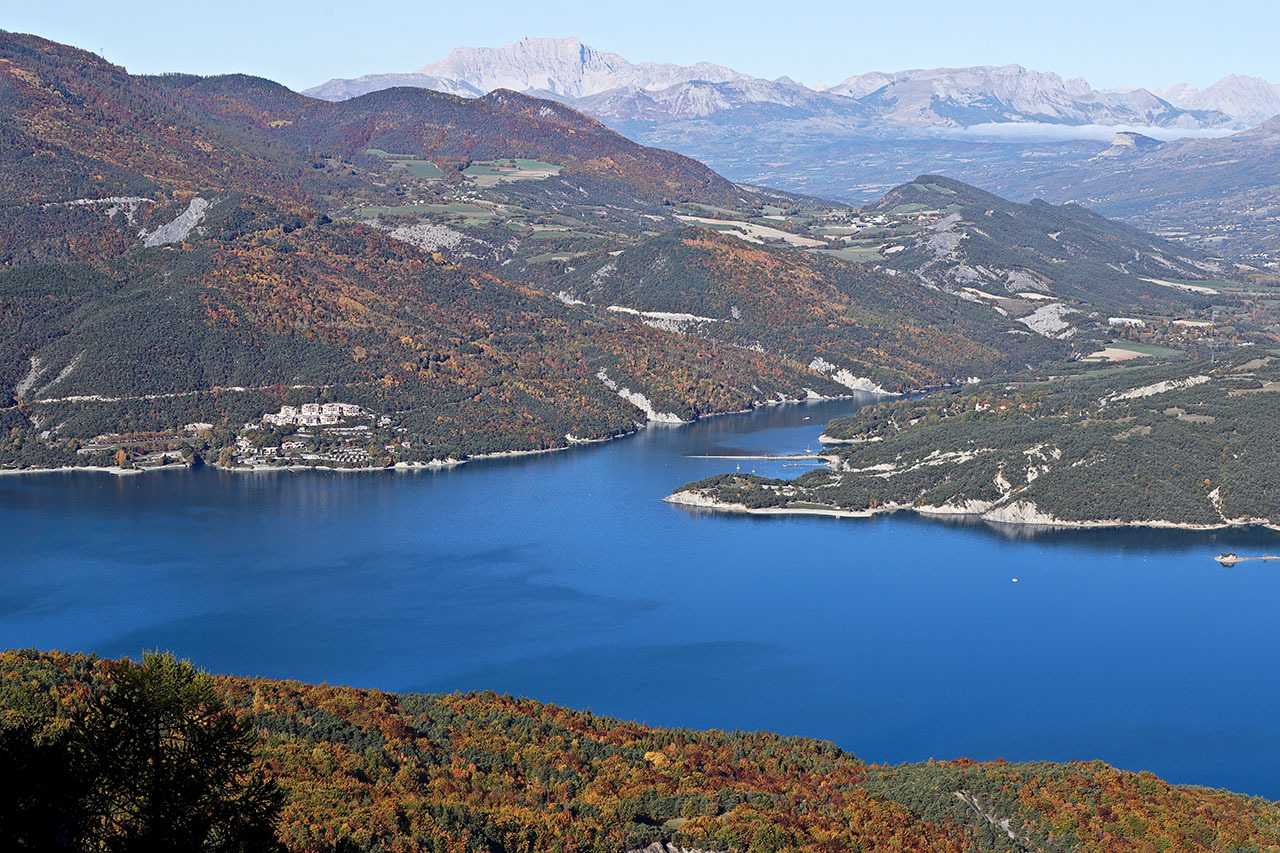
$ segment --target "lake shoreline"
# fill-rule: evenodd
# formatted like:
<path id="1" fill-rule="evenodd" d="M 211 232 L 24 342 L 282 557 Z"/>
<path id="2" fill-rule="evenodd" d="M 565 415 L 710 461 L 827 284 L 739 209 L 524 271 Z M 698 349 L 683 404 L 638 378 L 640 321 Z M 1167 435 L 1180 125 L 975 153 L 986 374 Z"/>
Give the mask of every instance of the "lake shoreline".
<path id="1" fill-rule="evenodd" d="M 400 462 L 384 467 L 340 467 L 324 465 L 265 465 L 224 467 L 211 462 L 202 464 L 219 471 L 251 474 L 256 473 L 317 471 L 345 473 L 436 471 L 457 467 L 470 462 L 546 454 L 570 450 L 580 447 L 607 443 L 632 436 L 647 428 L 688 426 L 711 418 L 750 414 L 766 407 L 860 399 L 858 394 L 831 396 L 814 395 L 806 398 L 763 401 L 750 408 L 725 412 L 707 413 L 677 424 L 654 421 L 637 425 L 634 429 L 601 438 L 578 438 L 566 434 L 566 445 L 538 449 L 497 451 L 472 455 L 462 459 L 451 457 L 423 462 Z M 53 474 L 73 472 L 90 472 L 126 476 L 199 467 L 188 462 L 139 468 L 123 468 L 119 466 L 66 466 L 54 468 L 0 468 L 0 476 Z"/>
<path id="2" fill-rule="evenodd" d="M 1280 532 L 1280 525 L 1265 521 L 1226 521 L 1214 524 L 1195 524 L 1162 520 L 1134 521 L 1106 520 L 1064 520 L 1034 513 L 988 517 L 993 508 L 927 507 L 893 504 L 857 510 L 811 507 L 748 507 L 743 504 L 720 501 L 692 491 L 678 490 L 661 499 L 666 503 L 678 507 L 736 514 L 773 516 L 814 516 L 867 519 L 904 511 L 929 519 L 955 518 L 985 522 L 989 525 L 1027 528 L 1088 530 L 1134 528 L 1187 530 L 1197 532 L 1230 530 L 1267 529 Z"/>

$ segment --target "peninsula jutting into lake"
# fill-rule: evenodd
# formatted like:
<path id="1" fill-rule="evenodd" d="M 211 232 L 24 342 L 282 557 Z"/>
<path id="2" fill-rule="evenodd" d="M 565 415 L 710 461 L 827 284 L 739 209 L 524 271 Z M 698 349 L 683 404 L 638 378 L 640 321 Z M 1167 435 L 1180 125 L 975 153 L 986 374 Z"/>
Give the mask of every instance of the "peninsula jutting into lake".
<path id="1" fill-rule="evenodd" d="M 1276 355 L 1249 352 L 1229 357 L 1107 372 L 1080 366 L 1048 368 L 901 401 L 882 403 L 829 423 L 821 439 L 833 447 L 831 470 L 813 470 L 793 479 L 772 479 L 734 471 L 683 486 L 666 499 L 674 504 L 740 512 L 826 514 L 860 517 L 905 510 L 928 516 L 970 517 L 993 523 L 1067 527 L 1145 526 L 1202 529 L 1280 525 L 1272 477 L 1280 435 L 1272 391 L 1279 388 Z"/>

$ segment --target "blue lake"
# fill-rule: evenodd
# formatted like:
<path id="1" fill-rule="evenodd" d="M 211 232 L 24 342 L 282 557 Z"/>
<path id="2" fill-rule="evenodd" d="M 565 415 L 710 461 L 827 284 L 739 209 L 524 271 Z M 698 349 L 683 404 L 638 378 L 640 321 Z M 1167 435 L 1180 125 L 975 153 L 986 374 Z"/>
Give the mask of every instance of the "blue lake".
<path id="1" fill-rule="evenodd" d="M 870 761 L 895 762 L 954 757 L 1063 760 L 1096 758 L 1170 779 L 1280 798 L 1280 620 L 1280 571 L 1263 562 L 1223 570 L 1210 558 L 1222 550 L 1273 551 L 1280 537 L 1266 532 L 1064 531 L 1019 540 L 984 525 L 955 525 L 903 516 L 871 520 L 703 515 L 661 503 L 674 486 L 735 467 L 733 462 L 690 455 L 790 452 L 813 446 L 826 420 L 857 408 L 844 401 L 771 408 L 559 453 L 474 463 L 444 472 L 230 474 L 207 469 L 124 478 L 88 473 L 0 477 L 0 645 L 136 656 L 148 648 L 168 648 L 210 670 L 408 691 L 493 689 L 659 725 L 759 729 L 830 739 Z M 796 475 L 775 463 L 742 462 L 762 473 Z"/>

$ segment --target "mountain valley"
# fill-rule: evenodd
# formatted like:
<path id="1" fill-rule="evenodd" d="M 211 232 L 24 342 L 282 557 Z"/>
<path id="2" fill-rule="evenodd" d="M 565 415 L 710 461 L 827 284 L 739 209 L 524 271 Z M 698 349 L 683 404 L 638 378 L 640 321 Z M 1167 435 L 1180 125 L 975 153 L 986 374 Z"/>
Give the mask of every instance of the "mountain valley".
<path id="1" fill-rule="evenodd" d="M 1280 113 L 1280 84 L 1233 74 L 1202 90 L 1187 85 L 1100 91 L 1079 80 L 1013 66 L 921 70 L 853 75 L 837 85 L 808 87 L 786 78 L 765 81 L 707 62 L 688 67 L 635 63 L 569 39 L 527 39 L 500 49 L 461 48 L 417 73 L 330 81 L 307 93 L 336 101 L 392 85 L 424 86 L 476 97 L 501 86 L 563 101 L 643 143 L 686 153 L 735 180 L 864 205 L 920 173 L 940 173 L 1015 200 L 1076 201 L 1141 228 L 1165 232 L 1205 253 L 1267 264 L 1277 262 L 1272 204 L 1277 182 L 1267 120 Z M 1116 131 L 1148 133 L 1168 143 L 1164 152 L 1150 151 L 1137 161 L 1101 156 Z"/>

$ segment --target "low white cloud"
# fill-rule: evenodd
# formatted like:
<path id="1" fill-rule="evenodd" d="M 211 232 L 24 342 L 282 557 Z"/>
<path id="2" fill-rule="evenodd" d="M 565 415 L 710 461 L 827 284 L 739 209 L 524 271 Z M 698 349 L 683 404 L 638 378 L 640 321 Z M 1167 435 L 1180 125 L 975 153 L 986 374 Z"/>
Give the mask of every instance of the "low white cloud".
<path id="1" fill-rule="evenodd" d="M 1197 129 L 1119 125 L 1115 126 L 1099 125 L 1072 125 L 1031 122 L 1007 122 L 975 125 L 965 128 L 941 128 L 937 131 L 939 135 L 952 138 L 981 139 L 1000 141 L 1056 141 L 1087 140 L 1110 142 L 1117 132 L 1135 132 L 1163 141 L 1188 138 L 1219 138 L 1238 133 L 1238 129 L 1215 128 Z"/>

